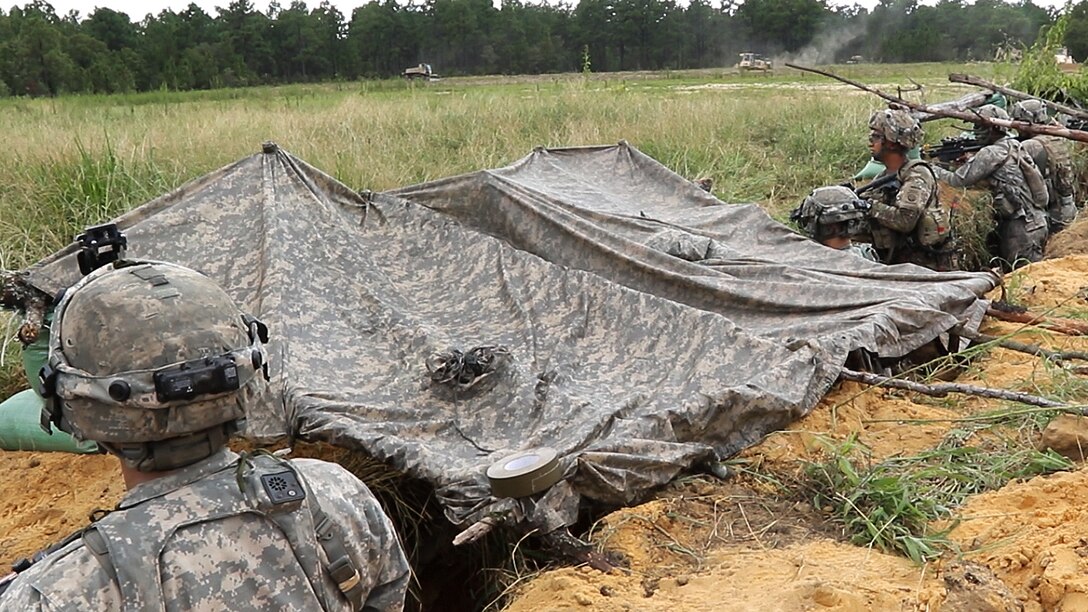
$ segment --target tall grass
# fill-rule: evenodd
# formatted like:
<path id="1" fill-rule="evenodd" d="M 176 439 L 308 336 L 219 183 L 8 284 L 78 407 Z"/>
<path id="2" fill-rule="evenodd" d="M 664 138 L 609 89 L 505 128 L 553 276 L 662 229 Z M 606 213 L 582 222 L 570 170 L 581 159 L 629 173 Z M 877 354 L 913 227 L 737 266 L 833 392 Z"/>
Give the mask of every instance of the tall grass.
<path id="1" fill-rule="evenodd" d="M 713 177 L 716 195 L 729 202 L 759 202 L 780 218 L 815 186 L 841 182 L 866 161 L 866 118 L 881 101 L 841 85 L 792 71 L 765 77 L 728 75 L 722 70 L 683 72 L 468 78 L 423 84 L 383 81 L 173 93 L 164 91 L 111 96 L 78 96 L 48 100 L 0 99 L 0 267 L 22 268 L 64 245 L 87 225 L 102 222 L 203 174 L 258 151 L 262 141 L 271 140 L 355 188 L 381 190 L 514 162 L 538 145 L 555 147 L 628 141 L 687 178 Z M 841 71 L 892 90 L 909 77 L 926 82 L 930 101 L 952 97 L 963 91 L 943 81 L 944 73 L 963 70 L 963 66 L 841 66 Z M 0 385 L 17 375 L 8 367 L 0 373 Z"/>

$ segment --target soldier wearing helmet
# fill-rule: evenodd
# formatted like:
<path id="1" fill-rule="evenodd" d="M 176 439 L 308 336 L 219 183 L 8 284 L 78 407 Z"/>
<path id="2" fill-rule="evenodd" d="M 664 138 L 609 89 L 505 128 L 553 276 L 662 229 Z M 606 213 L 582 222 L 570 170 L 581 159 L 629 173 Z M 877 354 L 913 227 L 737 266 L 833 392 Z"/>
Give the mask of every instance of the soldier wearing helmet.
<path id="1" fill-rule="evenodd" d="M 869 204 L 857 196 L 852 189 L 841 186 L 818 187 L 805 198 L 801 205 L 792 212 L 790 217 L 806 235 L 825 246 L 850 253 L 874 262 L 880 262 L 877 254 L 870 243 L 853 243 L 852 237 L 865 232 L 866 214 Z"/>
<path id="2" fill-rule="evenodd" d="M 939 201 L 935 172 L 926 161 L 908 159 L 908 152 L 921 144 L 923 137 L 922 127 L 906 110 L 886 109 L 872 113 L 869 123 L 870 133 L 869 144 L 873 159 L 884 164 L 887 172 L 876 180 L 895 174 L 899 188 L 886 188 L 871 197 L 871 206 L 868 216 L 873 242 L 884 262 L 889 264 L 912 263 L 938 270 L 956 269 L 956 259 L 948 210 Z"/>
<path id="3" fill-rule="evenodd" d="M 243 313 L 220 287 L 194 270 L 166 263 L 118 261 L 95 270 L 67 291 L 57 305 L 51 333 L 49 363 L 42 371 L 43 427 L 57 427 L 118 457 L 127 492 L 117 508 L 50 550 L 36 563 L 27 562 L 0 597 L 1 610 L 79 609 L 84 610 L 158 609 L 401 610 L 410 570 L 390 521 L 366 486 L 339 465 L 309 459 L 285 460 L 267 453 L 237 454 L 226 448 L 227 439 L 255 401 L 267 401 L 266 327 Z"/>
<path id="4" fill-rule="evenodd" d="M 1010 269 L 1022 263 L 1040 261 L 1047 236 L 1047 209 L 1049 196 L 1042 174 L 1018 141 L 1008 137 L 1006 128 L 989 122 L 989 120 L 1010 120 L 1008 115 L 1003 109 L 988 103 L 975 111 L 981 120 L 974 130 L 975 138 L 987 144 L 954 172 L 938 167 L 934 169 L 938 178 L 955 187 L 967 187 L 979 185 L 989 190 L 993 198 L 997 226 L 998 252 L 1002 265 Z"/>
<path id="5" fill-rule="evenodd" d="M 1049 195 L 1047 215 L 1049 232 L 1052 235 L 1069 226 L 1076 216 L 1077 212 L 1075 201 L 1075 175 L 1072 160 L 1072 152 L 1069 141 L 1061 137 L 1040 134 L 1032 137 L 1029 133 L 1021 133 L 1020 138 L 1024 151 L 1029 154 L 1044 177 Z M 1031 99 L 1018 102 L 1013 106 L 1011 114 L 1013 119 L 1039 125 L 1058 125 L 1058 122 L 1049 116 L 1046 105 L 1040 100 Z"/>

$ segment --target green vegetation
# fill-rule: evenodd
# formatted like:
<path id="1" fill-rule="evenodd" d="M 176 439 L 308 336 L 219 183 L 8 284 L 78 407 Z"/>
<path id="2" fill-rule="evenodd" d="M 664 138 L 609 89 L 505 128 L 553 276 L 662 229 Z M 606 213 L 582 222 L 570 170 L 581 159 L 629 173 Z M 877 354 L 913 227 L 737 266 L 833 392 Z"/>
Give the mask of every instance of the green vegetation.
<path id="1" fill-rule="evenodd" d="M 310 9 L 303 0 L 273 4 L 263 13 L 249 0 L 233 0 L 210 15 L 194 4 L 184 10 L 134 17 L 103 7 L 86 14 L 59 15 L 45 0 L 33 0 L 0 15 L 0 96 L 55 96 L 60 94 L 202 89 L 399 76 L 405 68 L 427 61 L 441 75 L 534 74 L 584 71 L 661 70 L 734 66 L 741 51 L 813 63 L 843 62 L 859 54 L 866 61 L 895 62 L 992 60 L 999 49 L 1019 49 L 1034 42 L 1042 26 L 1054 23 L 1055 13 L 1034 3 L 944 1 L 929 7 L 912 0 L 885 0 L 869 11 L 857 5 L 835 7 L 823 0 L 747 0 L 713 5 L 707 0 L 579 0 L 573 3 L 504 1 L 499 8 L 489 0 L 429 0 L 412 3 L 370 0 L 346 15 L 325 1 Z M 1088 0 L 1071 7 L 1067 44 L 1083 59 Z"/>
<path id="2" fill-rule="evenodd" d="M 596 144 L 626 140 L 687 178 L 713 177 L 717 196 L 727 202 L 759 202 L 781 219 L 812 187 L 840 182 L 865 164 L 867 117 L 880 101 L 828 80 L 785 70 L 774 76 L 724 75 L 717 71 L 663 73 L 581 74 L 507 79 L 476 77 L 410 87 L 397 80 L 171 93 L 160 91 L 137 94 L 0 100 L 0 130 L 5 142 L 0 159 L 0 266 L 11 270 L 25 267 L 67 243 L 87 225 L 104 221 L 197 177 L 258 151 L 261 141 L 272 140 L 354 188 L 382 190 L 513 162 L 536 147 Z M 952 98 L 963 92 L 944 81 L 946 73 L 966 70 L 962 65 L 842 66 L 837 71 L 892 89 L 911 78 L 926 84 L 928 100 Z M 19 387 L 10 349 L 1 379 L 11 391 Z M 970 71 L 988 76 L 989 67 L 972 64 Z"/>
<path id="3" fill-rule="evenodd" d="M 1088 74 L 1081 71 L 1067 72 L 1061 70 L 1053 58 L 1066 46 L 1071 25 L 1076 26 L 1077 21 L 1068 14 L 1059 17 L 1054 24 L 1043 28 L 1040 35 L 1032 46 L 1023 53 L 1022 61 L 1012 65 L 1014 73 L 1011 79 L 1013 88 L 1063 102 L 1070 102 L 1069 98 L 1083 101 L 1088 99 Z M 1082 27 L 1088 27 L 1087 21 Z"/>
<path id="4" fill-rule="evenodd" d="M 951 517 L 954 509 L 969 495 L 1002 487 L 1011 480 L 1070 469 L 1073 463 L 1052 451 L 1042 452 L 1010 442 L 968 447 L 962 443 L 970 435 L 964 430 L 952 430 L 940 447 L 911 456 L 890 458 L 875 464 L 867 460 L 865 448 L 852 437 L 839 444 L 828 444 L 824 461 L 805 463 L 803 487 L 816 507 L 823 509 L 842 525 L 844 531 L 855 544 L 875 547 L 886 552 L 898 552 L 919 563 L 938 557 L 953 546 L 942 531 L 934 531 L 930 523 Z"/>

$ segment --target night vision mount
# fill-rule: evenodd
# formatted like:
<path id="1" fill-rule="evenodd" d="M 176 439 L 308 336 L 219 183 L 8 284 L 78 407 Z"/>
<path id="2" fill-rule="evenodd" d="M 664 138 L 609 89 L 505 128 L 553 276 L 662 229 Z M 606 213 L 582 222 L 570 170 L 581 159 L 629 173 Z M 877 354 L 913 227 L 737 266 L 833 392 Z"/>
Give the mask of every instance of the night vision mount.
<path id="1" fill-rule="evenodd" d="M 86 275 L 99 268 L 123 258 L 127 245 L 127 239 L 114 222 L 88 228 L 76 238 L 81 245 L 77 258 L 81 274 Z"/>

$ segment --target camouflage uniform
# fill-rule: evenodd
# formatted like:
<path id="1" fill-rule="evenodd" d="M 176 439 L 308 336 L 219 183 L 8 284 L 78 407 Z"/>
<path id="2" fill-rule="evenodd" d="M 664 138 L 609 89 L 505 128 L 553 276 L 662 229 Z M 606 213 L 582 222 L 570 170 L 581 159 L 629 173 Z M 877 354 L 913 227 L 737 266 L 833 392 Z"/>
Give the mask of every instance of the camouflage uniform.
<path id="1" fill-rule="evenodd" d="M 236 455 L 224 447 L 236 424 L 267 392 L 267 327 L 241 311 L 223 290 L 194 270 L 166 263 L 120 261 L 92 272 L 65 292 L 56 307 L 48 363 L 41 373 L 41 393 L 46 399 L 42 423 L 90 441 L 118 457 L 127 477 L 140 472 L 152 474 L 128 492 L 116 509 L 19 574 L 0 600 L 1 610 L 237 609 L 332 610 L 401 610 L 409 576 L 406 559 L 388 518 L 365 485 L 338 465 L 312 460 L 285 461 L 266 453 Z"/>
<path id="2" fill-rule="evenodd" d="M 322 566 L 325 560 L 316 539 L 309 503 L 314 500 L 341 531 L 343 544 L 364 586 L 365 610 L 402 610 L 409 574 L 407 562 L 389 519 L 365 485 L 337 464 L 305 459 L 290 461 L 307 485 L 307 499 L 284 520 L 275 521 L 254 511 L 184 525 L 172 532 L 180 517 L 171 509 L 178 506 L 203 510 L 239 495 L 235 474 L 238 455 L 224 449 L 203 461 L 130 489 L 114 512 L 95 524 L 106 530 L 146 543 L 149 534 L 165 534 L 158 557 L 123 559 L 140 551 L 111 540 L 110 559 L 121 580 L 115 582 L 83 540 L 79 538 L 22 573 L 0 600 L 0 610 L 16 612 L 36 610 L 127 610 L 138 597 L 138 579 L 129 579 L 130 572 L 157 575 L 148 568 L 156 567 L 162 604 L 145 600 L 142 606 L 173 611 L 247 609 L 284 610 L 351 610 L 351 606 Z M 279 524 L 295 525 L 300 542 L 292 545 Z M 207 489 L 222 491 L 222 500 L 206 494 Z"/>
<path id="3" fill-rule="evenodd" d="M 955 187 L 967 187 L 980 185 L 988 189 L 993 196 L 997 225 L 999 256 L 1011 265 L 1018 260 L 1039 261 L 1042 257 L 1043 248 L 1048 234 L 1046 210 L 1048 197 L 1045 187 L 1041 190 L 1031 187 L 1016 157 L 1026 154 L 1021 151 L 1020 143 L 1006 137 L 985 147 L 954 172 L 941 168 L 934 168 L 938 178 Z"/>
<path id="4" fill-rule="evenodd" d="M 868 213 L 869 226 L 873 241 L 884 262 L 890 264 L 911 263 L 937 270 L 957 269 L 949 212 L 939 201 L 936 177 L 928 163 L 917 160 L 908 160 L 896 171 L 896 183 L 890 183 L 872 198 Z M 901 152 L 904 159 L 908 157 L 908 152 L 918 147 L 924 136 L 920 123 L 907 112 L 900 109 L 887 109 L 874 112 L 869 118 L 870 142 L 875 157 L 880 156 L 882 161 L 889 150 Z"/>
<path id="5" fill-rule="evenodd" d="M 869 211 L 870 227 L 874 244 L 885 255 L 881 258 L 888 264 L 910 263 L 942 271 L 957 269 L 955 253 L 948 214 L 939 201 L 936 177 L 933 169 L 925 162 L 911 161 L 900 168 L 897 173 L 901 187 L 897 190 L 884 190 L 882 199 L 873 200 Z M 920 225 L 931 222 L 933 226 L 925 225 L 934 235 L 926 239 L 924 245 L 919 238 L 922 229 Z"/>
<path id="6" fill-rule="evenodd" d="M 1075 172 L 1073 167 L 1071 146 L 1067 139 L 1055 136 L 1038 135 L 1030 138 L 1022 139 L 1023 150 L 1029 154 L 1044 177 L 1049 195 L 1047 215 L 1051 235 L 1064 229 L 1073 222 L 1077 213 L 1075 201 Z M 1014 119 L 1042 125 L 1057 125 L 1057 122 L 1048 115 L 1046 105 L 1037 100 L 1027 100 L 1016 103 L 1011 113 Z"/>
<path id="7" fill-rule="evenodd" d="M 1069 144 L 1066 139 L 1055 136 L 1039 135 L 1022 142 L 1023 150 L 1031 156 L 1037 167 L 1041 170 L 1046 181 L 1049 197 L 1047 214 L 1050 234 L 1056 233 L 1068 227 L 1074 220 L 1077 214 L 1074 192 L 1073 169 Z"/>

